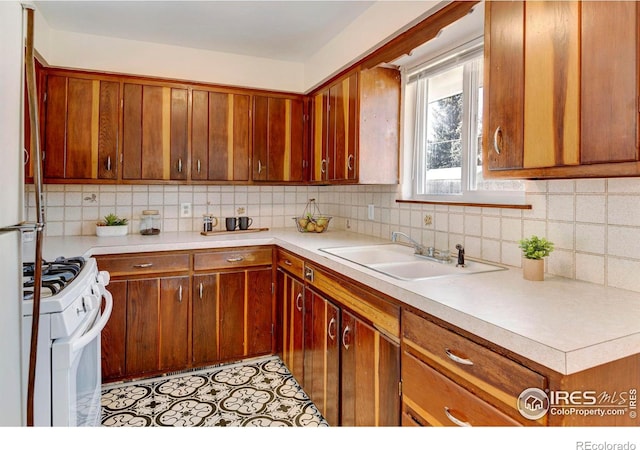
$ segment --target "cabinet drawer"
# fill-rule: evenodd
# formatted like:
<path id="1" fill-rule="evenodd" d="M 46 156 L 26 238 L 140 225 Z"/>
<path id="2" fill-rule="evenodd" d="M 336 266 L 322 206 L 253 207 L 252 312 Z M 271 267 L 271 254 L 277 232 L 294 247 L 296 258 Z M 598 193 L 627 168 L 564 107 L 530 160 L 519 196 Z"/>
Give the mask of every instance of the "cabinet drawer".
<path id="1" fill-rule="evenodd" d="M 98 256 L 97 259 L 99 269 L 108 271 L 112 277 L 127 275 L 150 274 L 155 273 L 188 271 L 190 268 L 190 258 L 188 253 L 178 254 L 148 254 L 137 254 L 124 256 L 120 255 L 114 256 Z"/>
<path id="2" fill-rule="evenodd" d="M 519 426 L 518 422 L 449 379 L 408 353 L 403 352 L 402 358 L 403 378 L 403 400 L 404 406 L 419 414 L 425 421 L 434 426 Z"/>
<path id="3" fill-rule="evenodd" d="M 375 294 L 359 287 L 355 284 L 321 269 L 311 264 L 305 264 L 305 279 L 307 283 L 354 312 L 367 319 L 373 326 L 395 342 L 399 341 L 400 335 L 400 308 Z"/>
<path id="4" fill-rule="evenodd" d="M 247 248 L 241 248 L 230 250 L 213 251 L 204 253 L 196 253 L 194 256 L 194 270 L 199 271 L 204 270 L 227 269 L 237 267 L 246 267 L 268 265 L 272 264 L 272 248 L 261 248 L 249 247 Z"/>
<path id="5" fill-rule="evenodd" d="M 538 373 L 512 360 L 417 315 L 404 310 L 402 315 L 403 327 L 403 341 L 405 348 L 428 362 L 432 362 L 459 377 L 473 384 L 517 412 L 517 398 L 524 389 L 535 387 L 541 389 L 546 389 L 546 378 Z"/>
<path id="6" fill-rule="evenodd" d="M 304 267 L 304 261 L 300 258 L 291 253 L 279 248 L 276 254 L 278 268 L 279 267 L 300 279 L 304 278 L 303 277 Z"/>

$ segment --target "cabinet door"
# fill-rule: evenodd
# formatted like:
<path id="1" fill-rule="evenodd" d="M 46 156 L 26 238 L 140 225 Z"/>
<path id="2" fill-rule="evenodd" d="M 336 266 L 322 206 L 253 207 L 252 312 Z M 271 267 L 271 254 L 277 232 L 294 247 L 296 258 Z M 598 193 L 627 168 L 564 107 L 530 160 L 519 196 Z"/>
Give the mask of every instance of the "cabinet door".
<path id="1" fill-rule="evenodd" d="M 113 306 L 111 316 L 104 328 L 101 334 L 101 348 L 102 376 L 103 382 L 113 379 L 117 379 L 125 376 L 125 354 L 127 315 L 127 281 L 111 281 L 108 286 L 108 291 L 112 294 L 113 300 Z"/>
<path id="2" fill-rule="evenodd" d="M 193 89 L 192 96 L 192 180 L 227 181 L 245 181 L 249 179 L 249 160 L 250 104 L 248 95 L 199 90 Z"/>
<path id="3" fill-rule="evenodd" d="M 193 332 L 192 339 L 193 363 L 197 365 L 204 363 L 212 363 L 218 361 L 218 282 L 216 273 L 206 275 L 194 275 L 193 279 L 192 310 L 192 320 Z"/>
<path id="4" fill-rule="evenodd" d="M 126 369 L 127 375 L 134 375 L 157 370 L 159 363 L 158 341 L 159 331 L 159 321 L 160 281 L 157 277 L 151 279 L 131 280 L 127 282 L 127 323 L 126 352 Z"/>
<path id="5" fill-rule="evenodd" d="M 132 180 L 186 180 L 187 167 L 187 90 L 168 87 L 125 83 L 123 97 L 123 179 Z"/>
<path id="6" fill-rule="evenodd" d="M 305 285 L 279 269 L 277 282 L 278 290 L 278 324 L 278 349 L 284 362 L 298 383 L 304 388 L 304 287 Z"/>
<path id="7" fill-rule="evenodd" d="M 256 356 L 273 352 L 273 336 L 272 332 L 273 316 L 273 295 L 272 291 L 273 281 L 273 272 L 271 267 L 263 269 L 251 270 L 246 271 L 246 283 L 247 289 L 245 299 L 245 336 L 244 340 L 245 344 L 245 356 Z"/>
<path id="8" fill-rule="evenodd" d="M 581 3 L 581 100 L 582 104 L 580 156 L 581 164 L 608 162 L 638 161 L 638 107 L 637 103 L 639 83 L 638 71 L 639 47 L 640 6 L 637 2 L 615 1 L 586 1 Z"/>
<path id="9" fill-rule="evenodd" d="M 238 272 L 218 273 L 219 291 L 219 340 L 220 360 L 228 360 L 234 358 L 241 358 L 244 354 L 244 336 L 245 332 L 244 323 L 245 295 L 245 272 L 242 271 Z"/>
<path id="10" fill-rule="evenodd" d="M 118 117 L 119 83 L 101 80 L 77 78 L 57 75 L 49 75 L 47 83 L 46 118 L 44 144 L 45 157 L 44 164 L 44 177 L 53 178 L 78 179 L 116 179 L 116 157 L 118 142 Z"/>
<path id="11" fill-rule="evenodd" d="M 330 180 L 356 180 L 355 163 L 357 144 L 356 140 L 358 127 L 357 105 L 358 93 L 357 73 L 355 73 L 330 88 L 328 141 L 330 158 L 333 162 L 328 168 L 329 172 L 328 176 Z"/>
<path id="12" fill-rule="evenodd" d="M 160 278 L 160 312 L 159 353 L 159 369 L 181 369 L 188 366 L 188 322 L 189 300 L 189 277 L 184 276 L 180 277 Z"/>
<path id="13" fill-rule="evenodd" d="M 303 103 L 301 99 L 293 99 L 259 96 L 254 96 L 253 131 L 253 167 L 252 176 L 254 181 L 303 181 L 304 145 L 304 128 Z"/>
<path id="14" fill-rule="evenodd" d="M 313 167 L 311 175 L 311 181 L 325 181 L 329 179 L 329 174 L 328 167 L 330 166 L 329 139 L 329 105 L 330 93 L 328 89 L 314 96 L 313 103 Z"/>
<path id="15" fill-rule="evenodd" d="M 491 170 L 521 168 L 523 164 L 524 89 L 524 2 L 486 2 L 485 45 L 486 62 L 484 85 L 484 125 L 483 136 L 485 156 L 485 166 Z"/>
<path id="16" fill-rule="evenodd" d="M 399 391 L 400 369 L 400 354 L 399 345 L 389 340 L 378 331 L 350 313 L 342 310 L 341 353 L 341 426 L 400 426 L 400 395 Z"/>
<path id="17" fill-rule="evenodd" d="M 309 307 L 305 311 L 305 371 L 305 389 L 316 406 L 330 425 L 335 426 L 339 425 L 339 399 L 340 359 L 339 332 L 340 328 L 339 319 L 339 308 L 329 301 L 312 291 L 307 289 L 306 297 Z"/>

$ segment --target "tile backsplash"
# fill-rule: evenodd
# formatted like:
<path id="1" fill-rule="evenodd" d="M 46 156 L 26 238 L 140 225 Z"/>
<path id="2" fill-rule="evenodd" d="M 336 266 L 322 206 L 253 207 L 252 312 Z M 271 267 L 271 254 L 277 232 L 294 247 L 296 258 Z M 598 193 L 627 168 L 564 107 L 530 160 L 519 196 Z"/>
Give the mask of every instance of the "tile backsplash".
<path id="1" fill-rule="evenodd" d="M 453 249 L 457 243 L 463 243 L 468 256 L 518 267 L 522 264 L 518 240 L 531 235 L 545 236 L 555 244 L 555 251 L 547 258 L 546 269 L 548 273 L 589 282 L 640 292 L 640 226 L 640 178 L 526 181 L 526 196 L 533 209 L 486 208 L 445 205 L 397 203 L 398 186 L 180 186 L 146 185 L 119 186 L 103 185 L 46 185 L 47 234 L 51 236 L 74 235 L 94 235 L 96 220 L 112 212 L 130 219 L 132 233 L 138 231 L 140 214 L 146 209 L 158 209 L 162 217 L 162 230 L 167 231 L 199 231 L 202 226 L 202 214 L 210 213 L 218 217 L 237 216 L 237 208 L 245 208 L 246 215 L 254 218 L 253 227 L 295 227 L 292 217 L 301 214 L 309 198 L 316 198 L 323 213 L 334 216 L 330 229 L 349 229 L 359 233 L 386 238 L 395 230 L 403 231 L 425 245 Z M 27 186 L 27 209 L 30 220 L 35 216 L 32 186 Z M 192 218 L 180 218 L 180 203 L 192 203 Z M 374 220 L 369 220 L 367 213 L 369 204 L 374 205 Z M 425 225 L 425 216 L 430 216 L 430 225 Z"/>

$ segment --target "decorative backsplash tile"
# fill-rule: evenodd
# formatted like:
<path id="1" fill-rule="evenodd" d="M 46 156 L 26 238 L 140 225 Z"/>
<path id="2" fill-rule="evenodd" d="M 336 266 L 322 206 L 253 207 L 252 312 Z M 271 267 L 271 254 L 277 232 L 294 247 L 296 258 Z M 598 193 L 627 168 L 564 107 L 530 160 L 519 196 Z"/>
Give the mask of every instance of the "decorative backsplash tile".
<path id="1" fill-rule="evenodd" d="M 526 181 L 527 202 L 533 206 L 531 210 L 397 203 L 399 188 L 395 186 L 180 186 L 148 185 L 119 186 L 101 185 L 46 185 L 47 235 L 94 235 L 96 221 L 112 211 L 131 220 L 131 232 L 138 232 L 140 214 L 146 209 L 159 209 L 164 231 L 199 231 L 202 225 L 202 215 L 207 212 L 218 217 L 237 216 L 237 208 L 245 208 L 246 215 L 254 218 L 254 227 L 280 228 L 296 226 L 291 218 L 302 212 L 309 198 L 316 198 L 323 213 L 334 216 L 330 229 L 346 229 L 360 233 L 388 239 L 393 230 L 403 231 L 424 245 L 453 249 L 458 242 L 464 245 L 468 256 L 520 267 L 521 261 L 518 239 L 534 234 L 547 237 L 556 244 L 556 249 L 546 261 L 547 273 L 640 292 L 640 278 L 635 275 L 635 268 L 640 267 L 640 178 Z M 35 217 L 33 191 L 30 185 L 27 189 L 27 211 L 30 221 Z M 192 203 L 193 217 L 180 218 L 180 203 Z M 368 220 L 368 204 L 374 204 L 374 220 Z"/>

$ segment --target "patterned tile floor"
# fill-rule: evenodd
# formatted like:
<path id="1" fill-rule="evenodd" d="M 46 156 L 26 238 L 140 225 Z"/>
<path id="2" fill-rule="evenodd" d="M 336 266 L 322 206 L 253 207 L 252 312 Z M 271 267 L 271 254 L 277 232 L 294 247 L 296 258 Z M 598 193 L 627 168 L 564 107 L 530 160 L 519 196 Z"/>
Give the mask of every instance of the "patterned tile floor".
<path id="1" fill-rule="evenodd" d="M 104 384 L 102 394 L 102 425 L 109 427 L 184 427 L 239 426 L 273 427 L 328 426 L 326 421 L 278 357 L 271 357 L 262 359 L 162 377 L 125 383 Z"/>

